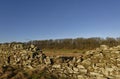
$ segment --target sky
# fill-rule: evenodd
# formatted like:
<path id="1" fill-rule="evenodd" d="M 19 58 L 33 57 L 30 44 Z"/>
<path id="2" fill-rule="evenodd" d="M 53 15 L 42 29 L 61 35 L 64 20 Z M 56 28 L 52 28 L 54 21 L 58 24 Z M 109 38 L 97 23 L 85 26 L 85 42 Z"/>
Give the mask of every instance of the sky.
<path id="1" fill-rule="evenodd" d="M 54 39 L 72 38 L 85 37 L 83 38 L 96 37 L 103 37 L 101 38 L 110 37 L 120 37 L 120 0 L 0 0 L 0 42 L 7 42 L 18 41 L 20 42 L 34 40 Z"/>

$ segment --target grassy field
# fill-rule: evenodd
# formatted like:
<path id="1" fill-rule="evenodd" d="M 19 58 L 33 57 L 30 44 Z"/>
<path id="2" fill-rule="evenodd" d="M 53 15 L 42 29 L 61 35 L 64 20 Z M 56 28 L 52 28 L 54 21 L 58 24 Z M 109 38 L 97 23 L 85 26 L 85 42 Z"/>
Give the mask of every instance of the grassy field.
<path id="1" fill-rule="evenodd" d="M 82 54 L 87 50 L 83 50 L 73 49 L 43 49 L 43 52 L 48 56 L 55 56 L 59 55 L 66 56 L 77 56 Z"/>

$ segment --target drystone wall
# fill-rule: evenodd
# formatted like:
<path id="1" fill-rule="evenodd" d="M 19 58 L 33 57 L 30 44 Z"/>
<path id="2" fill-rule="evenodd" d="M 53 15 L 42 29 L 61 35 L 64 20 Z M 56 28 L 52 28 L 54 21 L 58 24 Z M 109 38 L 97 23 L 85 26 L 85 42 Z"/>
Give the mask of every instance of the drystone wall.
<path id="1" fill-rule="evenodd" d="M 94 50 L 87 51 L 82 54 L 82 55 L 77 57 L 71 56 L 70 57 L 64 56 L 47 56 L 39 49 L 33 45 L 28 45 L 26 46 L 22 44 L 4 44 L 0 45 L 0 67 L 4 67 L 3 68 L 10 66 L 14 68 L 17 68 L 25 70 L 43 69 L 47 69 L 47 72 L 54 74 L 56 74 L 56 79 L 63 79 L 61 78 L 68 79 L 120 79 L 120 46 L 113 47 L 109 47 L 105 45 L 102 45 Z M 2 77 L 4 74 L 4 72 L 0 71 L 0 79 L 4 79 L 6 78 Z M 8 76 L 7 78 L 9 78 Z M 40 79 L 39 77 L 38 79 Z"/>

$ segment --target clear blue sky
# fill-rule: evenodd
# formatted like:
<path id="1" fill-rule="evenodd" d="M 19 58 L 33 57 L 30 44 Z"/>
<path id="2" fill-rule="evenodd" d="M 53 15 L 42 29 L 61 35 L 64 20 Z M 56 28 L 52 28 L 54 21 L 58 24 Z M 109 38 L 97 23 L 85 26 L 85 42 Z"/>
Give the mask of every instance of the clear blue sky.
<path id="1" fill-rule="evenodd" d="M 0 0 L 0 42 L 22 41 L 36 40 L 47 39 L 54 39 L 65 38 L 90 37 L 120 37 L 120 0 Z"/>

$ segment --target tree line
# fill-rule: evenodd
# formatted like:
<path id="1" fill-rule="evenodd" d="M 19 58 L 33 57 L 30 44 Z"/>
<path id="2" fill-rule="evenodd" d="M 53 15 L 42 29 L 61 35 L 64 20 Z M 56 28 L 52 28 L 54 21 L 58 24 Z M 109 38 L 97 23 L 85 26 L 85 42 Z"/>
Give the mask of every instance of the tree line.
<path id="1" fill-rule="evenodd" d="M 85 49 L 89 50 L 87 49 L 93 49 L 99 47 L 99 46 L 105 44 L 103 45 L 107 45 L 111 47 L 111 46 L 115 46 L 120 45 L 120 38 L 114 38 L 110 37 L 104 38 L 97 37 L 94 37 L 90 38 L 80 38 L 70 39 L 72 38 L 64 39 L 59 39 L 51 40 L 53 39 L 47 40 L 35 40 L 27 42 L 26 44 L 33 44 L 37 46 L 38 48 L 43 49 L 76 49 L 87 50 Z"/>

